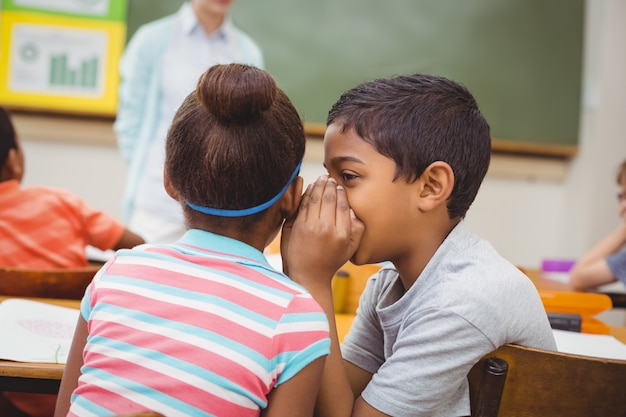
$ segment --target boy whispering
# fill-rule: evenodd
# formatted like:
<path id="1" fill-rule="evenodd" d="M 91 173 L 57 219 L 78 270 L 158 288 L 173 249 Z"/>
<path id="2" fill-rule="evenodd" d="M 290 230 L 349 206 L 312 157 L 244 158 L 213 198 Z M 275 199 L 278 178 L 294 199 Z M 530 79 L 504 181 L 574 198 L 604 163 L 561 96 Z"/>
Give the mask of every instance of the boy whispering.
<path id="1" fill-rule="evenodd" d="M 326 175 L 307 188 L 297 218 L 288 220 L 283 231 L 282 253 L 289 276 L 307 288 L 326 311 L 331 325 L 332 345 L 326 363 L 316 411 L 319 416 L 465 416 L 470 414 L 468 371 L 482 356 L 507 343 L 557 350 L 546 314 L 537 291 L 529 279 L 485 241 L 467 230 L 462 222 L 487 172 L 491 153 L 490 129 L 470 92 L 464 86 L 443 77 L 416 74 L 366 82 L 344 93 L 329 111 L 324 142 Z M 390 262 L 369 280 L 361 298 L 354 322 L 340 349 L 335 328 L 331 284 L 332 274 L 349 259 L 356 264 Z"/>

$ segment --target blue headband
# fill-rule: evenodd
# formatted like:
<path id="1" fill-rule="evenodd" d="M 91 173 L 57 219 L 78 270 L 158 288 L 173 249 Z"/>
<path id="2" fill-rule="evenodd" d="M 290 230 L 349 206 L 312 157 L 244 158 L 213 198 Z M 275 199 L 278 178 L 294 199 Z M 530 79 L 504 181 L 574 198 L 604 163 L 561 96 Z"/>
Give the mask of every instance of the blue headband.
<path id="1" fill-rule="evenodd" d="M 282 197 L 298 174 L 302 165 L 302 161 L 299 162 L 286 185 L 282 188 L 280 192 L 270 200 L 254 207 L 245 209 L 219 209 L 201 206 L 186 201 L 186 205 L 194 210 L 205 214 L 223 217 L 242 217 L 258 213 L 265 210 L 271 206 Z"/>

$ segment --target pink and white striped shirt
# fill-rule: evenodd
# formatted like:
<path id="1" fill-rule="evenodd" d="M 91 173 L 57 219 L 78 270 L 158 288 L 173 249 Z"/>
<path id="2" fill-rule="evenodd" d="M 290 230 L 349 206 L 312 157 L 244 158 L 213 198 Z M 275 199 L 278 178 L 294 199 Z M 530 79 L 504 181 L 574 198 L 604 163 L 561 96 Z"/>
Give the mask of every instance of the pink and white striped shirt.
<path id="1" fill-rule="evenodd" d="M 267 405 L 267 396 L 272 389 L 291 378 L 312 361 L 329 353 L 328 323 L 324 312 L 307 291 L 270 266 L 261 252 L 236 240 L 194 229 L 187 232 L 177 243 L 170 245 L 143 245 L 132 250 L 122 250 L 101 269 L 88 289 L 81 305 L 81 314 L 88 324 L 89 335 L 83 355 L 84 364 L 77 388 L 73 394 L 69 416 L 100 416 L 149 409 L 173 416 L 258 416 Z"/>

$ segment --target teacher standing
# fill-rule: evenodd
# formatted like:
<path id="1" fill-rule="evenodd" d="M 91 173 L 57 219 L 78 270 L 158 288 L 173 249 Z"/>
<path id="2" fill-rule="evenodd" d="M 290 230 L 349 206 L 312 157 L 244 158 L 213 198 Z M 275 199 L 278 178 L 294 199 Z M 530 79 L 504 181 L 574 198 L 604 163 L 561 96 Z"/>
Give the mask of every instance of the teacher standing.
<path id="1" fill-rule="evenodd" d="M 165 138 L 174 114 L 185 97 L 194 90 L 199 76 L 212 65 L 236 62 L 248 64 L 263 68 L 263 58 L 261 50 L 252 38 L 234 25 L 227 13 L 235 0 L 191 0 L 184 3 L 177 12 L 141 26 L 129 41 L 120 63 L 121 81 L 117 117 L 114 126 L 119 148 L 127 167 L 127 178 L 124 199 L 124 213 L 127 226 L 145 238 L 146 242 L 155 243 L 173 242 L 184 233 L 185 229 L 180 205 L 166 194 L 163 184 L 163 169 L 165 153 Z"/>

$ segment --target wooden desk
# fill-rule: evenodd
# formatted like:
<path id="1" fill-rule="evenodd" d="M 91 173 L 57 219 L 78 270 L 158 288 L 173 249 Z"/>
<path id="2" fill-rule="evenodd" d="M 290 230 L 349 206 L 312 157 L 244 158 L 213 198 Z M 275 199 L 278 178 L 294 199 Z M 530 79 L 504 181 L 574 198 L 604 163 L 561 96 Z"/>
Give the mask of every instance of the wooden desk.
<path id="1" fill-rule="evenodd" d="M 47 393 L 57 393 L 63 373 L 64 364 L 42 363 L 29 363 L 0 360 L 0 391 L 13 391 Z M 526 271 L 535 284 L 540 289 L 562 290 L 567 291 L 567 286 L 554 281 L 545 280 L 541 278 L 539 271 Z M 336 321 L 341 342 L 350 328 L 354 315 L 350 314 L 336 314 Z M 73 300 L 30 298 L 32 300 L 78 309 L 81 301 Z M 611 334 L 617 339 L 626 344 L 626 327 L 611 327 Z M 12 297 L 0 296 L 0 301 Z"/>
<path id="2" fill-rule="evenodd" d="M 0 391 L 13 391 L 37 393 L 46 393 L 57 394 L 64 369 L 64 364 L 44 363 L 34 363 L 9 361 L 0 359 Z M 28 298 L 31 300 L 45 302 L 52 304 L 78 309 L 81 301 L 75 300 L 49 299 L 39 298 Z M 0 301 L 4 300 L 12 297 L 0 296 Z"/>
<path id="3" fill-rule="evenodd" d="M 40 363 L 25 363 L 0 360 L 0 391 L 10 391 L 54 394 L 58 393 L 59 388 L 64 369 L 64 364 Z"/>
<path id="4" fill-rule="evenodd" d="M 564 291 L 573 291 L 573 289 L 567 284 L 553 280 L 547 278 L 543 276 L 541 270 L 537 269 L 523 269 L 523 271 L 532 281 L 539 290 Z"/>

